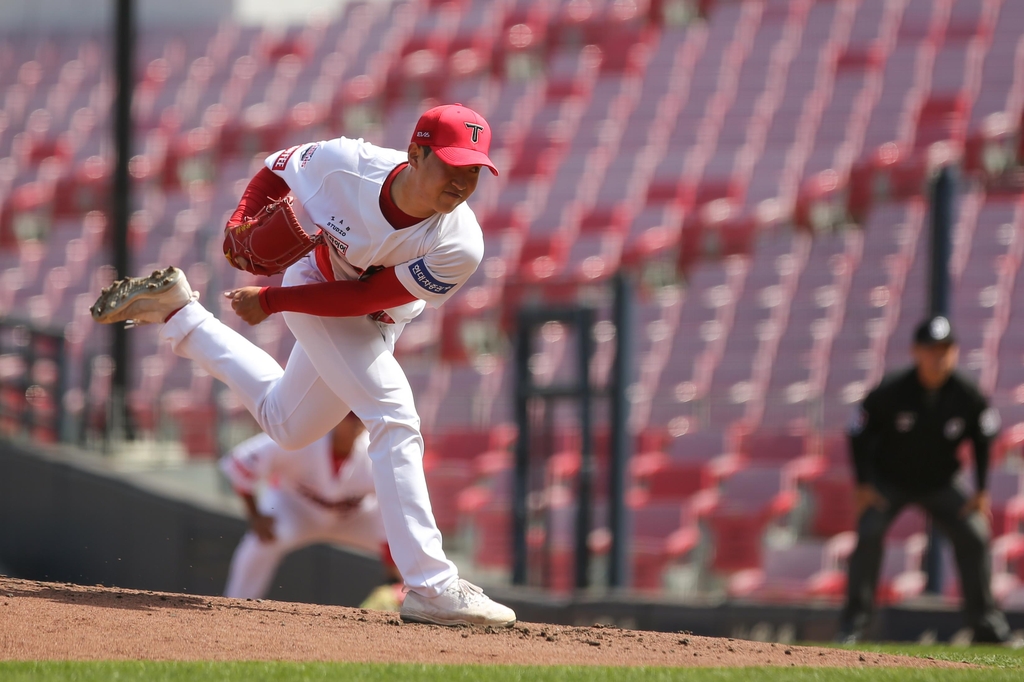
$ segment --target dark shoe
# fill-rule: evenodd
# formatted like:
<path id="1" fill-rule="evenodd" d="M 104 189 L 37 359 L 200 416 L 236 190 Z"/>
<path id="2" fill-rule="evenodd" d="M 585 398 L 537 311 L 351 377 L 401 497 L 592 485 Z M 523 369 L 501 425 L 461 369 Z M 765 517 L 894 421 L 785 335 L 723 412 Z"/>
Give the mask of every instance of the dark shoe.
<path id="1" fill-rule="evenodd" d="M 1024 637 L 1018 636 L 1012 636 L 1005 640 L 1002 644 L 1003 647 L 1015 650 L 1019 650 L 1024 649 Z"/>
<path id="2" fill-rule="evenodd" d="M 1000 634 L 988 629 L 980 629 L 974 631 L 971 642 L 972 644 L 981 645 L 997 645 L 1015 649 L 1019 649 L 1024 647 L 1024 640 L 1020 637 L 1016 636 L 1011 633 Z"/>
<path id="3" fill-rule="evenodd" d="M 843 645 L 854 645 L 859 643 L 862 639 L 862 634 L 858 632 L 843 629 L 838 632 L 835 638 L 834 642 Z"/>

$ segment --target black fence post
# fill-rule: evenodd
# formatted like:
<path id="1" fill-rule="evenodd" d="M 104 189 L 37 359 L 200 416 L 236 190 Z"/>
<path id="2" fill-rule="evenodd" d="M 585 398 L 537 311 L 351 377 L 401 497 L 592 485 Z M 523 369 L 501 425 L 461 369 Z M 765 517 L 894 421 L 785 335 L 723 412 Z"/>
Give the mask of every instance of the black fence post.
<path id="1" fill-rule="evenodd" d="M 616 275 L 614 282 L 613 322 L 616 332 L 616 351 L 610 384 L 611 400 L 609 495 L 609 528 L 611 532 L 611 543 L 608 570 L 608 585 L 613 588 L 622 586 L 627 583 L 627 564 L 628 544 L 625 499 L 625 486 L 628 462 L 631 454 L 631 443 L 629 427 L 629 399 L 628 392 L 632 377 L 633 339 L 633 321 L 632 288 L 626 276 L 621 272 Z"/>
<path id="2" fill-rule="evenodd" d="M 117 0 L 115 15 L 115 68 L 117 88 L 114 110 L 114 137 L 116 156 L 110 197 L 113 264 L 119 278 L 130 276 L 130 257 L 128 245 L 128 227 L 131 185 L 128 166 L 131 154 L 132 120 L 131 111 L 134 80 L 134 0 Z M 130 346 L 127 331 L 122 323 L 113 326 L 112 358 L 114 363 L 109 411 L 108 437 L 132 439 L 134 435 L 128 408 Z"/>
<path id="3" fill-rule="evenodd" d="M 956 180 L 953 168 L 946 166 L 940 169 L 931 188 L 931 238 L 930 249 L 929 314 L 949 317 L 951 284 L 949 270 L 953 225 L 955 209 Z M 925 568 L 927 575 L 925 591 L 931 594 L 941 594 L 943 580 L 942 549 L 946 539 L 938 531 L 933 521 L 929 518 L 928 544 L 925 559 Z"/>
<path id="4" fill-rule="evenodd" d="M 577 324 L 578 354 L 578 398 L 580 404 L 581 452 L 581 463 L 579 475 L 577 497 L 575 584 L 576 588 L 586 588 L 589 583 L 589 573 L 590 555 L 588 541 L 591 525 L 592 487 L 594 472 L 593 439 L 592 434 L 592 388 L 590 380 L 590 362 L 592 357 L 594 314 L 592 309 L 584 308 L 579 311 Z"/>

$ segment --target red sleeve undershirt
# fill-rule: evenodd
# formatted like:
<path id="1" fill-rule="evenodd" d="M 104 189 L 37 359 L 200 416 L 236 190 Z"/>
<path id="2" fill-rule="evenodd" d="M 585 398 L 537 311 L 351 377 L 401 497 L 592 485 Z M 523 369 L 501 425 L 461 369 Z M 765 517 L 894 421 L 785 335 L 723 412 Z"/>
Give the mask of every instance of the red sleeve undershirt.
<path id="1" fill-rule="evenodd" d="M 245 190 L 237 207 L 227 223 L 228 226 L 235 226 L 254 216 L 263 208 L 273 202 L 286 196 L 290 191 L 286 182 L 270 170 L 264 166 L 253 178 Z"/>
<path id="2" fill-rule="evenodd" d="M 265 313 L 296 312 L 325 317 L 349 317 L 367 315 L 417 300 L 397 278 L 394 267 L 383 270 L 363 280 L 326 282 L 290 287 L 262 287 L 259 296 L 260 304 Z M 267 168 L 262 168 L 248 185 L 237 208 L 228 222 L 229 226 L 240 224 L 246 218 L 254 215 L 267 204 L 288 194 L 289 189 L 285 181 Z M 385 217 L 395 229 L 403 229 L 423 220 L 402 212 L 392 200 L 390 189 L 394 179 L 406 164 L 401 164 L 391 172 L 382 187 L 380 198 L 380 207 Z"/>

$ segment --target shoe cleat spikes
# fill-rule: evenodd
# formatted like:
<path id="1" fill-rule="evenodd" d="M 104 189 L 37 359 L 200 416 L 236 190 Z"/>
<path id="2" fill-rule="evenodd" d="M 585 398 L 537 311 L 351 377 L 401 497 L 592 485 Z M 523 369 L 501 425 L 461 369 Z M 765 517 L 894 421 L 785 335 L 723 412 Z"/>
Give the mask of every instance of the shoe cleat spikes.
<path id="1" fill-rule="evenodd" d="M 90 309 L 95 320 L 102 323 L 125 322 L 127 328 L 161 322 L 173 311 L 198 298 L 198 292 L 191 292 L 183 273 L 173 267 L 154 270 L 149 277 L 131 277 L 118 280 L 106 288 Z"/>

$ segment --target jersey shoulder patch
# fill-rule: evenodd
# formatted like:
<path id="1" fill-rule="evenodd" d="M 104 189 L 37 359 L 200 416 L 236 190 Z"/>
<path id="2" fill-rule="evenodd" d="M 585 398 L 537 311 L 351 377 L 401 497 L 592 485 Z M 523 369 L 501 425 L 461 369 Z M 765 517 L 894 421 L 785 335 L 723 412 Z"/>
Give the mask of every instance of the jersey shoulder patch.
<path id="1" fill-rule="evenodd" d="M 320 146 L 319 143 L 312 143 L 304 150 L 300 156 L 299 168 L 304 168 Z"/>
<path id="2" fill-rule="evenodd" d="M 1001 425 L 1001 417 L 997 409 L 993 407 L 988 407 L 979 415 L 979 429 L 982 435 L 990 438 L 994 436 L 1000 431 Z"/>
<path id="3" fill-rule="evenodd" d="M 430 293 L 444 295 L 457 285 L 443 282 L 435 278 L 429 271 L 423 257 L 409 265 L 409 270 L 417 284 Z"/>
<path id="4" fill-rule="evenodd" d="M 289 148 L 283 151 L 279 154 L 272 167 L 272 170 L 277 171 L 282 171 L 286 169 L 288 162 L 293 154 L 302 146 L 300 144 Z"/>

